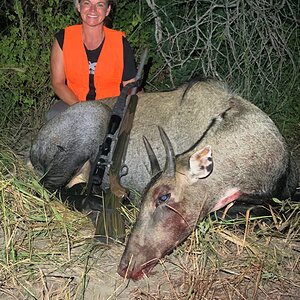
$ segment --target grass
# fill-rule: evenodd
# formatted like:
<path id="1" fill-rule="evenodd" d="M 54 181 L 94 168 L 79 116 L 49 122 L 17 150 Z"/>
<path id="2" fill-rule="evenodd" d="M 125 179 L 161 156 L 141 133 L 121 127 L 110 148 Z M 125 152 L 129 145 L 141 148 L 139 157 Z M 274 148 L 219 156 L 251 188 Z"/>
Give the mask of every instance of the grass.
<path id="1" fill-rule="evenodd" d="M 0 259 L 1 273 L 0 271 L 1 292 L 6 295 L 10 294 L 12 290 L 18 290 L 20 294 L 16 295 L 17 299 L 27 299 L 25 295 L 29 296 L 33 299 L 41 299 L 39 295 L 35 293 L 33 288 L 37 281 L 43 282 L 43 266 L 47 266 L 47 269 L 58 270 L 63 270 L 74 263 L 72 256 L 72 251 L 77 248 L 83 245 L 87 236 L 83 233 L 79 234 L 78 227 L 89 228 L 89 224 L 83 216 L 74 212 L 72 214 L 39 184 L 33 173 L 15 156 L 13 152 L 8 149 L 0 152 L 0 159 L 1 223 L 1 232 L 0 236 L 1 242 Z"/>
<path id="2" fill-rule="evenodd" d="M 207 218 L 199 224 L 187 241 L 168 256 L 153 270 L 154 274 L 147 279 L 137 283 L 125 281 L 115 272 L 124 247 L 99 245 L 93 239 L 94 229 L 90 221 L 84 215 L 69 210 L 39 184 L 35 174 L 8 148 L 3 147 L 0 153 L 0 213 L 1 217 L 0 246 L 0 299 L 271 299 L 297 299 L 300 286 L 300 236 L 298 227 L 300 216 L 300 205 L 289 201 L 280 204 L 281 209 L 289 213 L 289 217 L 285 217 L 276 211 L 271 212 L 272 219 L 269 223 L 257 218 L 252 218 L 248 215 L 239 220 L 229 221 Z M 135 220 L 137 209 L 123 210 L 130 227 Z"/>

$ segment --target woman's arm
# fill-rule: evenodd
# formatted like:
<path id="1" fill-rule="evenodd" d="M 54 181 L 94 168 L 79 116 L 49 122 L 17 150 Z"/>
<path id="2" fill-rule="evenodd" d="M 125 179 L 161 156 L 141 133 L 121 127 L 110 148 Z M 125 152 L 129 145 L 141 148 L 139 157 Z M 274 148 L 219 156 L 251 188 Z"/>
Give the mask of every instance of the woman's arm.
<path id="1" fill-rule="evenodd" d="M 126 81 L 122 81 L 123 86 L 125 86 L 129 83 L 135 82 L 135 77 L 131 79 Z"/>
<path id="2" fill-rule="evenodd" d="M 57 96 L 67 104 L 71 106 L 79 101 L 74 93 L 70 90 L 66 84 L 66 80 L 64 68 L 63 53 L 56 39 L 55 40 L 52 47 L 51 56 L 51 82 L 53 89 Z"/>

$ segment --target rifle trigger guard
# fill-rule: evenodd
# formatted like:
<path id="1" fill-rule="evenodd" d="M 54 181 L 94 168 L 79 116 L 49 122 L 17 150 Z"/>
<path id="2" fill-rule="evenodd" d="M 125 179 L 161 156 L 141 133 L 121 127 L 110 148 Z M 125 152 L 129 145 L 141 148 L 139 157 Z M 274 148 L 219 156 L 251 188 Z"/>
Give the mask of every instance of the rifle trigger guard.
<path id="1" fill-rule="evenodd" d="M 128 167 L 126 164 L 123 164 L 120 169 L 119 175 L 119 179 L 120 178 L 127 175 L 128 173 L 129 168 Z"/>

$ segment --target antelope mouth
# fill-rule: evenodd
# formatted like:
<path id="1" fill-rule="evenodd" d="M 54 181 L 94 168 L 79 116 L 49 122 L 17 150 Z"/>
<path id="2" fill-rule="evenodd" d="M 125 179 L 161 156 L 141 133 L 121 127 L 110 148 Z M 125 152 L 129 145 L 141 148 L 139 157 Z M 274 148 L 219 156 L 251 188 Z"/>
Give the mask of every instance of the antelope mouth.
<path id="1" fill-rule="evenodd" d="M 157 264 L 159 260 L 158 258 L 155 258 L 141 265 L 140 267 L 132 266 L 132 268 L 129 267 L 131 266 L 122 267 L 121 263 L 118 268 L 118 274 L 126 279 L 131 279 L 135 281 L 141 280 L 142 279 L 149 276 L 152 270 Z"/>

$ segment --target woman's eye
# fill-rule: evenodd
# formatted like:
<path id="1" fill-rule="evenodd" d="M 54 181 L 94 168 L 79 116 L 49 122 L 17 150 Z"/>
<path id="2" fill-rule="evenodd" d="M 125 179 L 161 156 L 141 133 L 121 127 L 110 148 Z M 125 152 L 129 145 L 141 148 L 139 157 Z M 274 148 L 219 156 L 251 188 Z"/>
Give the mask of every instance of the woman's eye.
<path id="1" fill-rule="evenodd" d="M 167 199 L 168 201 L 171 195 L 171 193 L 167 193 L 169 194 L 164 194 L 159 196 L 157 199 L 157 205 L 158 205 L 167 201 Z"/>

